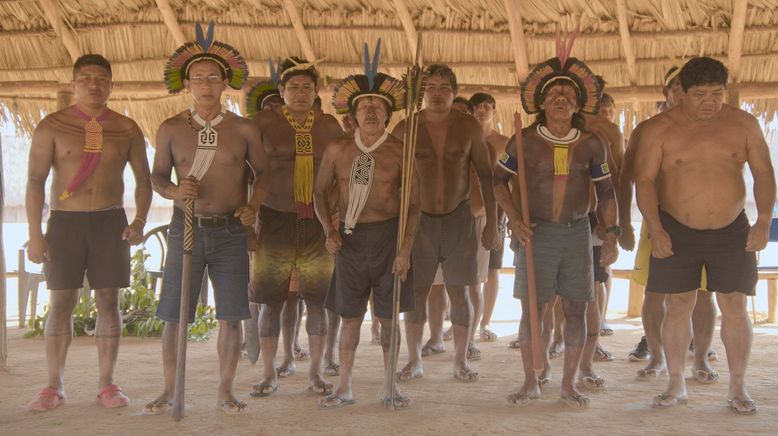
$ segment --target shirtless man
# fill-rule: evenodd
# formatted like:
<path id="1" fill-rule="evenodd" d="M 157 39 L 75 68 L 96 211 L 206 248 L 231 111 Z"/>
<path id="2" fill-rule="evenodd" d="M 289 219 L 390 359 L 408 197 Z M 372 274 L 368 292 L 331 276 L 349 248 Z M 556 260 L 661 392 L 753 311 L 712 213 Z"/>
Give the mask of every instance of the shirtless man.
<path id="1" fill-rule="evenodd" d="M 482 290 L 480 284 L 470 287 L 470 297 L 473 303 L 474 312 L 471 336 L 471 349 L 474 345 L 477 328 L 480 341 L 493 341 L 497 340 L 497 335 L 488 328 L 496 302 L 499 285 L 499 271 L 502 267 L 503 251 L 503 243 L 506 236 L 506 225 L 503 211 L 498 208 L 498 238 L 496 248 L 484 253 L 486 274 L 484 278 Z M 494 119 L 496 112 L 496 101 L 491 95 L 479 92 L 472 95 L 469 100 L 474 110 L 474 116 L 483 129 L 491 160 L 494 168 L 509 139 L 494 129 Z M 480 188 L 476 174 L 471 171 L 471 209 L 477 210 L 476 217 L 485 217 L 485 210 L 483 200 L 480 195 Z M 479 280 L 482 272 L 479 271 Z"/>
<path id="2" fill-rule="evenodd" d="M 45 328 L 45 343 L 48 383 L 29 406 L 32 411 L 48 411 L 65 403 L 64 372 L 67 352 L 72 338 L 72 313 L 78 300 L 78 289 L 83 286 L 85 271 L 90 285 L 95 291 L 95 301 L 98 311 L 96 334 L 99 374 L 97 402 L 108 408 L 126 406 L 130 401 L 112 381 L 123 323 L 119 311 L 119 288 L 130 286 L 130 246 L 141 242 L 152 195 L 143 134 L 135 122 L 107 108 L 106 104 L 111 92 L 112 76 L 110 63 L 100 55 L 88 54 L 79 58 L 74 65 L 72 87 L 76 105 L 46 116 L 37 126 L 32 139 L 29 161 L 26 207 L 30 238 L 27 256 L 33 263 L 44 263 L 47 286 L 50 290 L 49 313 Z M 124 192 L 123 173 L 128 161 L 135 177 L 136 216 L 129 225 L 122 205 Z M 50 195 L 51 212 L 45 237 L 40 227 L 45 199 L 45 185 L 50 172 L 53 176 Z M 83 162 L 95 158 L 100 159 L 92 171 L 84 170 Z M 100 150 L 96 154 L 90 145 L 98 145 Z"/>
<path id="3" fill-rule="evenodd" d="M 323 307 L 333 268 L 333 259 L 325 247 L 325 234 L 313 211 L 313 183 L 327 143 L 343 134 L 340 125 L 334 117 L 314 110 L 313 106 L 318 90 L 318 73 L 313 65 L 302 59 L 290 57 L 281 66 L 279 90 L 285 103 L 280 109 L 259 112 L 253 120 L 260 132 L 272 171 L 268 195 L 260 210 L 259 248 L 254 258 L 252 282 L 253 301 L 263 305 L 260 314 L 260 339 L 264 378 L 254 388 L 252 396 L 268 396 L 277 390 L 277 372 L 275 361 L 281 327 L 281 312 L 289 293 L 289 285 L 293 269 L 297 269 L 298 291 L 307 308 L 306 328 L 309 338 L 311 361 L 309 372 L 309 387 L 319 393 L 329 395 L 333 386 L 323 380 L 321 368 L 327 330 L 327 317 Z"/>
<path id="4" fill-rule="evenodd" d="M 681 70 L 680 77 L 684 95 L 681 105 L 648 120 L 639 139 L 635 172 L 638 205 L 647 225 L 652 244 L 647 291 L 666 294 L 667 311 L 662 330 L 663 345 L 669 374 L 668 388 L 652 400 L 655 407 L 669 407 L 686 402 L 688 397 L 684 377 L 686 351 L 692 335 L 690 319 L 695 304 L 702 267 L 706 266 L 707 288 L 716 293 L 716 299 L 722 314 L 721 337 L 727 353 L 730 381 L 727 399 L 731 410 L 740 414 L 754 414 L 757 409 L 744 384 L 752 339 L 752 328 L 747 312 L 747 295 L 754 295 L 757 278 L 756 252 L 766 247 L 776 193 L 775 180 L 768 148 L 757 119 L 734 106 L 723 104 L 728 71 L 718 60 L 699 56 L 688 61 Z M 743 209 L 746 198 L 743 168 L 747 162 L 754 179 L 754 195 L 758 213 L 757 221 L 751 227 Z"/>
<path id="5" fill-rule="evenodd" d="M 207 56 L 176 62 L 177 51 L 168 64 L 183 65 L 177 72 L 193 101 L 193 106 L 164 121 L 158 130 L 152 176 L 153 189 L 163 197 L 174 201 L 174 210 L 168 233 L 168 248 L 157 316 L 165 322 L 162 337 L 164 388 L 163 393 L 144 407 L 144 414 L 164 413 L 170 407 L 174 392 L 183 261 L 184 227 L 184 211 L 187 200 L 194 200 L 193 245 L 191 256 L 189 322 L 194 320 L 202 276 L 206 268 L 213 287 L 217 319 L 219 323 L 217 346 L 220 374 L 217 396 L 217 408 L 229 414 L 240 413 L 246 409 L 246 402 L 237 400 L 232 391 L 242 340 L 241 321 L 250 318 L 248 299 L 248 238 L 254 238 L 254 234 L 247 234 L 246 226 L 253 226 L 268 183 L 268 165 L 258 133 L 250 121 L 227 111 L 221 102 L 222 92 L 228 87 L 239 88 L 242 83 L 223 58 Z M 203 151 L 198 143 L 215 139 L 216 150 L 210 165 L 204 164 L 205 174 L 197 172 Z M 251 197 L 248 201 L 245 173 L 246 161 L 253 170 L 254 178 Z M 204 140 L 204 132 L 215 131 L 215 135 Z M 179 92 L 181 88 L 169 85 L 170 92 Z M 173 170 L 178 184 L 170 181 Z"/>
<path id="6" fill-rule="evenodd" d="M 424 96 L 426 108 L 420 112 L 417 139 L 416 162 L 421 180 L 420 194 L 422 215 L 413 251 L 414 284 L 416 301 L 414 311 L 405 316 L 409 362 L 399 373 L 400 381 L 423 376 L 421 356 L 423 325 L 426 320 L 427 299 L 437 268 L 441 265 L 448 295 L 451 300 L 451 318 L 454 330 L 455 353 L 454 362 L 454 376 L 460 381 L 476 381 L 479 375 L 466 362 L 472 311 L 466 287 L 477 284 L 477 268 L 475 257 L 479 237 L 484 248 L 491 249 L 496 245 L 496 206 L 491 185 L 492 167 L 482 129 L 473 117 L 452 109 L 452 103 L 457 90 L 456 77 L 448 65 L 434 64 L 427 67 L 428 77 Z M 469 203 L 470 180 L 469 173 L 472 164 L 478 176 L 486 210 L 486 223 L 482 235 L 477 235 Z M 394 130 L 394 136 L 402 137 L 406 124 L 402 120 Z"/>
<path id="7" fill-rule="evenodd" d="M 666 371 L 665 358 L 662 348 L 662 324 L 665 318 L 665 297 L 664 293 L 645 292 L 641 315 L 645 334 L 629 355 L 631 361 L 648 361 L 647 365 L 637 371 L 637 380 L 645 380 L 655 378 Z M 716 354 L 711 348 L 716 320 L 716 310 L 712 292 L 697 292 L 697 299 L 692 316 L 694 342 L 699 346 L 695 348 L 692 373 L 697 381 L 703 383 L 713 383 L 719 379 L 719 375 L 711 366 L 708 360 L 715 360 Z M 620 221 L 625 228 L 620 239 L 620 244 L 624 249 L 631 250 L 635 248 L 634 230 L 631 224 L 631 209 L 637 148 L 647 122 L 638 125 L 632 134 L 624 158 L 624 163 L 620 177 L 619 204 L 624 205 L 619 209 Z M 641 231 L 635 263 L 635 269 L 631 275 L 631 280 L 642 286 L 646 285 L 648 277 L 648 268 L 651 246 L 648 236 L 648 227 L 644 224 Z M 668 70 L 665 79 L 663 111 L 672 109 L 681 104 L 684 94 L 679 77 L 680 69 L 676 65 Z M 705 289 L 705 277 L 703 273 L 701 289 Z"/>
<path id="8" fill-rule="evenodd" d="M 391 95 L 382 94 L 375 89 L 362 89 L 356 99 L 338 99 L 336 90 L 336 101 L 352 101 L 347 107 L 358 124 L 357 136 L 345 136 L 330 143 L 326 149 L 316 183 L 316 203 L 317 214 L 327 235 L 327 249 L 335 255 L 335 271 L 326 302 L 327 308 L 339 314 L 343 321 L 343 331 L 339 348 L 341 363 L 340 381 L 336 390 L 320 402 L 320 407 L 329 408 L 355 403 L 352 392 L 352 370 L 361 327 L 372 290 L 376 317 L 381 325 L 381 339 L 385 368 L 388 364 L 393 313 L 393 296 L 395 275 L 401 280 L 400 312 L 412 310 L 414 302 L 413 277 L 406 277 L 409 271 L 411 251 L 420 216 L 418 175 L 415 174 L 409 201 L 408 219 L 400 249 L 397 253 L 398 224 L 402 187 L 403 144 L 384 130 L 393 110 L 401 109 L 402 101 L 397 105 Z M 367 157 L 373 157 L 373 171 L 365 171 L 371 182 L 364 198 L 352 168 Z M 340 228 L 333 227 L 327 196 L 334 183 L 338 191 Z M 397 392 L 391 402 L 388 398 L 390 387 L 386 383 L 382 401 L 400 408 L 409 406 L 411 400 Z M 375 81 L 390 81 L 402 85 L 392 78 L 379 74 Z"/>
<path id="9" fill-rule="evenodd" d="M 606 231 L 600 264 L 606 266 L 615 261 L 617 236 L 615 194 L 608 170 L 606 146 L 597 136 L 584 130 L 580 111 L 596 112 L 598 104 L 591 96 L 599 96 L 598 89 L 579 89 L 586 82 L 578 74 L 564 70 L 540 76 L 545 65 L 554 65 L 553 58 L 537 66 L 522 89 L 522 102 L 527 113 L 539 112 L 537 122 L 521 131 L 524 150 L 530 220 L 534 227 L 528 228 L 523 224 L 517 195 L 512 196 L 508 188 L 509 180 L 518 169 L 515 139 L 509 143 L 495 176 L 495 194 L 508 219 L 513 236 L 517 259 L 515 296 L 521 300 L 520 346 L 525 376 L 523 387 L 507 398 L 514 403 L 524 403 L 540 397 L 539 381 L 534 371 L 530 340 L 529 311 L 525 255 L 522 246 L 532 239 L 534 250 L 538 314 L 542 317 L 552 294 L 559 295 L 566 320 L 564 328 L 565 348 L 561 398 L 572 407 L 586 407 L 590 400 L 576 389 L 575 381 L 586 336 L 598 335 L 600 324 L 587 326 L 585 318 L 588 303 L 594 301 L 591 238 L 588 214 L 590 205 L 589 194 L 591 181 L 595 185 L 598 214 L 602 216 Z M 575 60 L 579 70 L 592 74 L 582 62 Z M 548 344 L 544 341 L 544 355 Z"/>

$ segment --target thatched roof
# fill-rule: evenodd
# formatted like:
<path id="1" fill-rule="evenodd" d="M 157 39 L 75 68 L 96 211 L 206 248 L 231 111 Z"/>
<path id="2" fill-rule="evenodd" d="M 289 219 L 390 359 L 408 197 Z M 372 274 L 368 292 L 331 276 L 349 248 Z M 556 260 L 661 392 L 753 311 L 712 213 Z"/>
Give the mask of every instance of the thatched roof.
<path id="1" fill-rule="evenodd" d="M 194 39 L 194 23 L 216 19 L 216 38 L 237 47 L 248 61 L 252 77 L 268 77 L 267 59 L 311 54 L 324 59 L 322 74 L 334 79 L 359 71 L 362 43 L 383 39 L 382 63 L 391 75 L 400 75 L 414 57 L 410 42 L 418 31 L 422 34 L 424 62 L 448 62 L 456 71 L 464 95 L 484 87 L 498 96 L 499 120 L 507 131 L 511 113 L 519 108 L 516 87 L 523 70 L 553 55 L 556 25 L 571 31 L 580 20 L 582 29 L 572 55 L 583 59 L 607 80 L 621 108 L 639 120 L 652 114 L 665 71 L 673 64 L 670 59 L 702 54 L 720 58 L 733 69 L 741 100 L 754 103 L 760 114 L 772 117 L 778 107 L 778 0 L 390 0 L 194 0 L 42 0 L 36 1 L 0 0 L 0 106 L 3 116 L 12 119 L 22 131 L 30 132 L 42 115 L 57 108 L 57 90 L 69 83 L 74 55 L 97 51 L 112 61 L 117 84 L 111 106 L 134 117 L 151 140 L 162 120 L 187 106 L 186 96 L 168 97 L 162 85 L 162 71 L 166 58 L 178 45 L 175 34 Z M 291 16 L 299 16 L 302 24 L 295 30 Z M 321 92 L 327 111 L 329 91 Z M 620 11 L 624 25 L 620 33 Z"/>

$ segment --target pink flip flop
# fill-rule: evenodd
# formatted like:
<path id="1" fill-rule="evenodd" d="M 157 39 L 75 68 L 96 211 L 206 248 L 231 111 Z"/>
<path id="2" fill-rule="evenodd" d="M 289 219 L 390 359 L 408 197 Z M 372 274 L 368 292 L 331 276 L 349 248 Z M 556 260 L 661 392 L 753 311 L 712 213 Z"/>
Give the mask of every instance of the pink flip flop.
<path id="1" fill-rule="evenodd" d="M 128 397 L 124 395 L 121 388 L 114 384 L 110 384 L 101 389 L 97 396 L 97 403 L 107 408 L 115 408 L 127 406 L 130 402 Z"/>
<path id="2" fill-rule="evenodd" d="M 28 407 L 31 411 L 42 412 L 53 410 L 61 405 L 65 404 L 66 400 L 64 394 L 50 387 L 45 387 L 37 394 L 37 398 L 31 402 Z"/>

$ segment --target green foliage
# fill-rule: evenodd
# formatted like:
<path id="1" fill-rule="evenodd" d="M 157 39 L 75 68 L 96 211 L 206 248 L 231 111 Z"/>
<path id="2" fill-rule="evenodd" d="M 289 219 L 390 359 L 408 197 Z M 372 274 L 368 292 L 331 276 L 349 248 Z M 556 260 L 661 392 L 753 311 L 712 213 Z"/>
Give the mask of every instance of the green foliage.
<path id="1" fill-rule="evenodd" d="M 121 289 L 119 293 L 119 301 L 120 311 L 123 321 L 123 335 L 143 337 L 154 336 L 161 336 L 165 322 L 155 317 L 158 301 L 153 289 L 149 288 L 151 279 L 145 268 L 144 261 L 150 256 L 141 248 L 136 251 L 131 260 L 132 271 L 130 287 Z M 79 299 L 73 313 L 73 332 L 74 336 L 94 335 L 97 316 L 97 311 L 93 296 L 86 296 Z M 194 323 L 189 326 L 189 340 L 204 341 L 208 339 L 210 330 L 217 325 L 214 308 L 210 306 L 203 306 L 198 304 Z M 25 334 L 26 338 L 34 337 L 43 335 L 49 309 L 46 305 L 43 314 L 29 321 L 29 331 Z"/>

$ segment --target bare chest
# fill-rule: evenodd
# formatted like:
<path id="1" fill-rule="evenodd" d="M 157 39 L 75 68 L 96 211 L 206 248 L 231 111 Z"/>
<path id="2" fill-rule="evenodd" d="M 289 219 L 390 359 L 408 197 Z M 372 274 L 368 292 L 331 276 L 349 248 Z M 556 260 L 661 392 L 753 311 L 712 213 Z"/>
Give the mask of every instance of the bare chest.
<path id="1" fill-rule="evenodd" d="M 86 133 L 83 128 L 75 126 L 64 126 L 58 130 L 55 140 L 55 162 L 63 163 L 80 162 L 86 140 Z M 102 147 L 101 160 L 101 166 L 114 163 L 123 165 L 128 159 L 131 139 L 128 133 L 118 132 L 106 129 L 102 133 L 97 140 L 101 143 Z"/>
<path id="2" fill-rule="evenodd" d="M 246 159 L 247 153 L 247 141 L 236 131 L 230 128 L 229 124 L 224 127 L 220 126 L 214 129 L 216 132 L 216 152 L 212 163 L 212 167 L 242 167 Z M 197 151 L 198 137 L 198 133 L 191 129 L 180 129 L 171 144 L 171 148 L 176 168 L 189 168 L 192 164 Z"/>
<path id="3" fill-rule="evenodd" d="M 745 163 L 747 156 L 745 137 L 737 135 L 727 129 L 707 125 L 707 128 L 679 129 L 663 135 L 662 154 L 662 168 L 666 171 L 684 171 L 691 168 L 719 168 L 723 166 L 741 166 Z"/>

